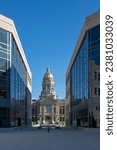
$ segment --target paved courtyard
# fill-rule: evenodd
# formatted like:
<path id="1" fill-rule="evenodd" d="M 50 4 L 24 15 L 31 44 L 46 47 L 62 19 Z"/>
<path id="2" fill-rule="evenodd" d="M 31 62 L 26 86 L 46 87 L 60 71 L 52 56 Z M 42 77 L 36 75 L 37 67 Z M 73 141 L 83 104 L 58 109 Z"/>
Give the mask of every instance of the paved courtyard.
<path id="1" fill-rule="evenodd" d="M 34 128 L 36 129 L 24 129 L 6 130 L 0 130 L 0 150 L 99 150 L 100 144 L 99 131 L 100 133 L 99 129 L 87 129 L 81 128 L 76 130 L 74 129 L 51 129 L 49 133 L 48 133 L 47 129 L 38 129 Z"/>

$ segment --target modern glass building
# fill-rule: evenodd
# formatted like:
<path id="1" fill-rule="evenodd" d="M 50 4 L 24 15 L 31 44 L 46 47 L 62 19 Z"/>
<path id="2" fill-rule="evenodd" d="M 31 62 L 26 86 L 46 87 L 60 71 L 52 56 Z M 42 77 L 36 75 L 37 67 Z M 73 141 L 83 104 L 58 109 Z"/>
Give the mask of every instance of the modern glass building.
<path id="1" fill-rule="evenodd" d="M 87 17 L 85 21 L 84 25 L 77 43 L 69 64 L 66 75 L 66 87 L 67 107 L 67 117 L 66 115 L 67 120 L 66 120 L 68 125 L 81 126 L 89 126 L 94 127 L 99 126 L 100 122 L 100 15 L 98 11 L 90 16 Z"/>
<path id="2" fill-rule="evenodd" d="M 30 69 L 27 61 L 19 38 L 14 24 L 12 20 L 4 16 L 0 15 L 0 127 L 11 127 L 23 125 L 31 125 L 31 117 L 32 119 L 31 112 L 31 103 L 32 81 L 32 77 Z"/>

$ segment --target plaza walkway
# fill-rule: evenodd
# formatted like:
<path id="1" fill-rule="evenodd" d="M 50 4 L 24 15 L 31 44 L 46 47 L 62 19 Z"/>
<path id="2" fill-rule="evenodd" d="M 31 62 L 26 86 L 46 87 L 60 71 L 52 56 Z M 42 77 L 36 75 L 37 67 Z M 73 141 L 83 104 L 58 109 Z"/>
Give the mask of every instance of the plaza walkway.
<path id="1" fill-rule="evenodd" d="M 76 130 L 74 129 L 64 129 L 66 130 L 60 129 L 51 129 L 49 133 L 48 133 L 47 129 L 38 129 L 34 128 L 36 129 L 24 129 L 6 130 L 0 130 L 0 150 L 99 150 L 99 135 L 99 129 L 87 129 L 81 128 Z"/>

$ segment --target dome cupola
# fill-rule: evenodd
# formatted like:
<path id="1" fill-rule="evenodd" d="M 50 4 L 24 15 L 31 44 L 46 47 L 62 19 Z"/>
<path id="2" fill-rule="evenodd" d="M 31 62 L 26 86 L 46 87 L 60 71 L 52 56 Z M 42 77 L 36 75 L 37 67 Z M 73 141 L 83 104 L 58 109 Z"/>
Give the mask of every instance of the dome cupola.
<path id="1" fill-rule="evenodd" d="M 53 76 L 50 71 L 50 68 L 47 68 L 47 70 L 44 76 L 44 78 L 49 79 L 53 78 Z"/>
<path id="2" fill-rule="evenodd" d="M 57 98 L 55 90 L 55 87 L 54 78 L 50 70 L 50 68 L 47 68 L 47 70 L 43 78 L 42 85 L 42 90 L 41 94 L 40 99 L 50 98 L 55 99 Z"/>

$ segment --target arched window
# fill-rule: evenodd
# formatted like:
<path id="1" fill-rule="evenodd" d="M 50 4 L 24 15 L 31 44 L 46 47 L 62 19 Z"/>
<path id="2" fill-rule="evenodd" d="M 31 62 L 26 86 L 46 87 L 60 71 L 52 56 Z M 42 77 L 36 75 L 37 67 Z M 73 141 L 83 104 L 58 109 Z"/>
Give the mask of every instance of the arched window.
<path id="1" fill-rule="evenodd" d="M 46 106 L 46 113 L 51 113 L 51 106 L 49 105 L 50 106 Z"/>

